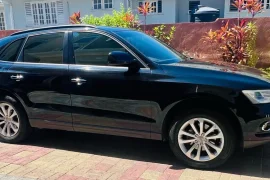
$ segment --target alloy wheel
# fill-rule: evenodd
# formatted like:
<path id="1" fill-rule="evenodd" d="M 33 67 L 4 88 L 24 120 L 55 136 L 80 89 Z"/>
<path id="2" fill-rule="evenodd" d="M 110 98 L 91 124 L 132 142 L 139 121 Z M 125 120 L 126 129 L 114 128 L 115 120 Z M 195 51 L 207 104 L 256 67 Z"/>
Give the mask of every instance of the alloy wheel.
<path id="1" fill-rule="evenodd" d="M 210 161 L 214 159 L 219 156 L 219 155 L 222 151 L 224 146 L 224 136 L 222 131 L 218 125 L 212 121 L 208 119 L 204 118 L 193 118 L 184 123 L 180 129 L 178 135 L 178 143 L 182 152 L 189 158 L 195 161 L 202 162 Z"/>
<path id="2" fill-rule="evenodd" d="M 11 137 L 15 136 L 18 132 L 20 127 L 19 117 L 16 111 L 12 105 L 5 103 L 0 103 L 0 134 L 5 137 Z"/>

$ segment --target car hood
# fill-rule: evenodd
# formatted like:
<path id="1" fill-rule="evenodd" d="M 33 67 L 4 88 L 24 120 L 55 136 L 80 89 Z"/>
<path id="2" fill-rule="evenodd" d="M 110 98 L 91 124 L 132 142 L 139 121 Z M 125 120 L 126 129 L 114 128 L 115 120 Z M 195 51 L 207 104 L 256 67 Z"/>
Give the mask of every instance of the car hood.
<path id="1" fill-rule="evenodd" d="M 168 64 L 170 66 L 177 66 L 190 68 L 194 68 L 206 70 L 216 71 L 220 71 L 224 72 L 233 73 L 250 76 L 263 77 L 264 77 L 262 71 L 258 70 L 260 69 L 253 68 L 246 66 L 229 63 L 220 61 L 221 62 L 205 62 L 195 59 L 192 60 L 184 61 L 178 63 Z"/>
<path id="2" fill-rule="evenodd" d="M 240 84 L 242 83 L 249 84 L 251 87 L 254 83 L 254 89 L 258 83 L 264 86 L 270 87 L 270 81 L 264 77 L 262 72 L 258 69 L 247 67 L 245 66 L 222 62 L 203 62 L 195 59 L 193 60 L 189 60 L 171 64 L 161 65 L 162 69 L 164 70 L 166 74 L 174 76 L 179 76 L 189 78 L 196 82 L 202 82 L 207 83 L 211 80 L 216 81 L 224 80 L 220 82 L 224 84 L 238 83 Z"/>

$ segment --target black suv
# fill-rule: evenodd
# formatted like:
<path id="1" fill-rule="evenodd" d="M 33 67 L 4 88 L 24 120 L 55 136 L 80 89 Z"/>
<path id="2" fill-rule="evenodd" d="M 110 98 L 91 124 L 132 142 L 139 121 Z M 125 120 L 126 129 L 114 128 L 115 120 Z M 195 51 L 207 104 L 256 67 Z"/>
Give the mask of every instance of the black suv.
<path id="1" fill-rule="evenodd" d="M 198 62 L 187 57 L 175 51 L 151 37 L 141 32 L 127 29 L 81 25 L 64 26 L 35 29 L 16 33 L 0 40 L 0 141 L 11 143 L 18 143 L 27 137 L 30 133 L 32 128 L 44 128 L 115 135 L 168 141 L 173 152 L 180 161 L 196 168 L 212 168 L 223 164 L 231 155 L 237 147 L 246 148 L 260 145 L 270 140 L 270 82 L 254 70 L 239 66 L 237 70 L 214 64 Z"/>

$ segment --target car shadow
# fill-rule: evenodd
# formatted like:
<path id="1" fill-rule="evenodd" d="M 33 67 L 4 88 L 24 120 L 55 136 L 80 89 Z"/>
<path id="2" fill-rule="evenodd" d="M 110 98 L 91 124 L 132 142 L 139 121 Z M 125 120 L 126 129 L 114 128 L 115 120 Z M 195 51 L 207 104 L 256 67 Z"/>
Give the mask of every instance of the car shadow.
<path id="1" fill-rule="evenodd" d="M 157 141 L 122 137 L 103 135 L 60 131 L 52 130 L 36 130 L 28 140 L 23 144 L 34 146 L 44 147 L 92 154 L 113 157 L 138 161 L 166 164 L 171 165 L 170 169 L 187 169 L 188 167 L 177 161 L 170 149 L 168 143 Z M 228 162 L 221 167 L 211 171 L 241 175 L 259 177 L 270 178 L 270 144 L 246 150 L 243 152 L 236 152 Z"/>

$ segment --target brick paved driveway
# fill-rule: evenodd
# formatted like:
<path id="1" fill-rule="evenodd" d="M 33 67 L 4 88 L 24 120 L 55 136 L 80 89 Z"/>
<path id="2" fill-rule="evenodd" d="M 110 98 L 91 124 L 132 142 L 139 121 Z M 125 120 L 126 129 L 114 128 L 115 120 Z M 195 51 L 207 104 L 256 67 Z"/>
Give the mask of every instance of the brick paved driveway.
<path id="1" fill-rule="evenodd" d="M 116 179 L 130 180 L 141 179 L 149 179 L 172 180 L 176 179 L 185 180 L 195 180 L 199 179 L 212 180 L 239 180 L 266 179 L 270 178 L 270 145 L 248 150 L 243 153 L 236 153 L 232 159 L 221 168 L 211 171 L 202 171 L 189 169 L 176 161 L 167 144 L 162 142 L 146 140 L 90 134 L 53 131 L 37 131 L 32 136 L 24 145 L 12 145 L 0 143 L 0 180 L 18 180 L 47 179 L 51 180 L 56 179 L 64 180 L 107 179 L 111 180 Z"/>

